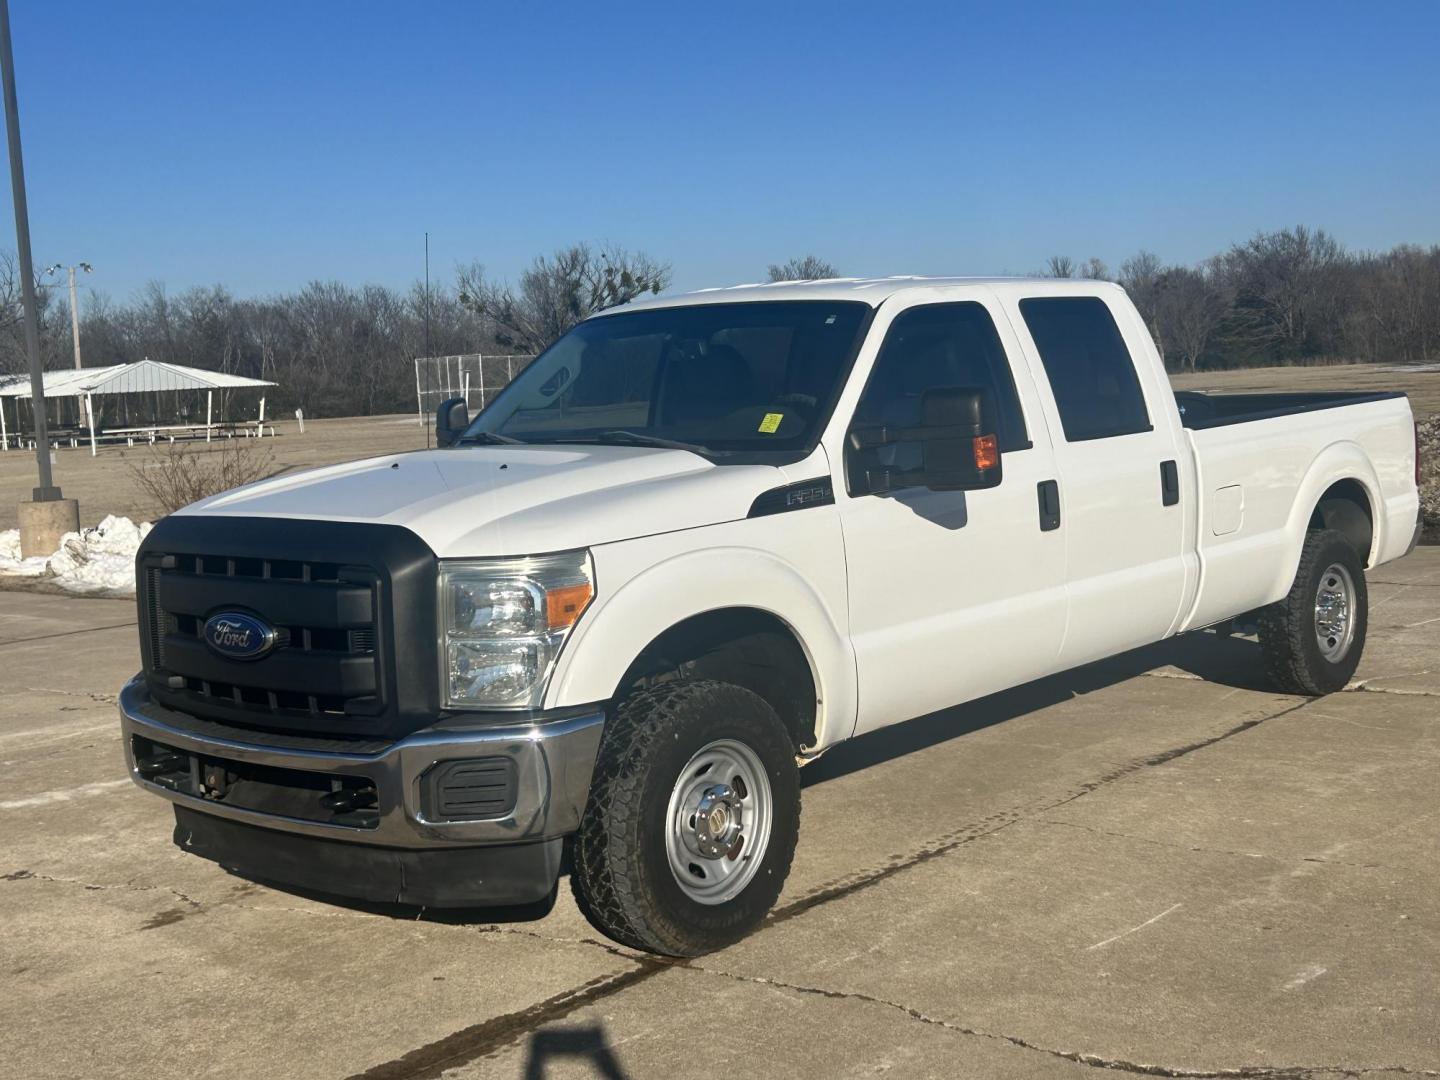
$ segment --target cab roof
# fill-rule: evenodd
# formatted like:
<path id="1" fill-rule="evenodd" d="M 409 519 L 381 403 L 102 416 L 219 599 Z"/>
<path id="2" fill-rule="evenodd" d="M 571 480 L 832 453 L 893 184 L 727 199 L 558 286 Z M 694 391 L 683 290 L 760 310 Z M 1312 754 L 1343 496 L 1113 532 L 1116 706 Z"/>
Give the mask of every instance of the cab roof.
<path id="1" fill-rule="evenodd" d="M 747 284 L 697 290 L 668 296 L 644 298 L 607 310 L 603 315 L 665 307 L 701 304 L 796 300 L 860 301 L 875 307 L 897 293 L 967 287 L 987 287 L 1005 291 L 1016 290 L 1032 295 L 1042 293 L 1095 294 L 1098 290 L 1120 288 L 1112 282 L 1084 279 L 1020 277 L 942 277 L 895 276 L 882 278 L 844 278 Z"/>

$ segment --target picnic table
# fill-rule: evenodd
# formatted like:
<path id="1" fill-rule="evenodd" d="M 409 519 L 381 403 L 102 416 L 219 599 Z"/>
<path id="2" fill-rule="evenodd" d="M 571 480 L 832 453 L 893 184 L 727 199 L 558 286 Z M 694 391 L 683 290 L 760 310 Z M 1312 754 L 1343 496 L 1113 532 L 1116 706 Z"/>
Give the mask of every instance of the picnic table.
<path id="1" fill-rule="evenodd" d="M 178 439 L 206 437 L 207 442 L 214 436 L 256 438 L 275 437 L 274 424 L 262 421 L 240 421 L 234 422 L 161 425 L 155 424 L 97 430 L 94 435 L 97 442 L 117 442 L 123 439 L 127 446 L 133 448 L 138 440 L 154 445 L 163 439 L 172 444 Z M 90 436 L 87 429 L 69 427 L 56 430 L 52 428 L 49 433 L 53 446 L 63 446 L 67 441 L 71 448 L 76 448 Z M 33 436 L 26 436 L 25 443 L 31 450 L 36 444 Z M 19 433 L 14 436 L 17 450 L 23 445 Z"/>
<path id="2" fill-rule="evenodd" d="M 127 446 L 134 447 L 136 439 L 144 439 L 152 446 L 163 438 L 173 444 L 177 438 L 206 436 L 207 443 L 214 434 L 222 435 L 227 438 L 233 438 L 238 434 L 243 437 L 263 438 L 267 433 L 273 438 L 275 434 L 274 426 L 261 421 L 242 421 L 210 424 L 148 425 L 126 428 L 109 428 L 97 434 L 97 438 L 125 438 Z"/>

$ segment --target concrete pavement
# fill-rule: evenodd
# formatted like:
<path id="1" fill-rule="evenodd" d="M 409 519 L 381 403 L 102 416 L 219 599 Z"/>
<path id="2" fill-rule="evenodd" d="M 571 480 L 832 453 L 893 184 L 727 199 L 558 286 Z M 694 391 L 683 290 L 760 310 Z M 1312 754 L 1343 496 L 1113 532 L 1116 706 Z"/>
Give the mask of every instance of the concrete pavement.
<path id="1" fill-rule="evenodd" d="M 337 906 L 240 880 L 171 846 L 169 806 L 124 781 L 113 694 L 137 664 L 131 604 L 0 592 L 0 1076 L 368 1077 L 793 1076 L 1079 1077 L 1105 1071 L 1196 1077 L 1440 1076 L 1440 549 L 1428 548 L 1372 575 L 1370 645 L 1352 690 L 1313 702 L 1269 692 L 1252 641 L 1199 633 L 845 744 L 807 769 L 800 848 L 782 903 L 762 931 L 727 951 L 686 964 L 663 963 L 608 943 L 587 925 L 563 888 L 554 912 L 533 921 L 492 922 L 484 912 L 436 919 L 409 911 Z"/>

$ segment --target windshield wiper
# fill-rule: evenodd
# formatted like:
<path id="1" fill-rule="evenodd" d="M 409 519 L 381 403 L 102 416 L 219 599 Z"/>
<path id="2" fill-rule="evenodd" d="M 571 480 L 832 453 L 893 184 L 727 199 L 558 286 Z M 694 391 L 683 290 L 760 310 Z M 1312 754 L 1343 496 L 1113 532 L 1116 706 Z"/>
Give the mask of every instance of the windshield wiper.
<path id="1" fill-rule="evenodd" d="M 500 445 L 523 444 L 523 440 L 489 431 L 479 431 L 461 438 L 457 443 L 461 445 L 473 443 L 477 444 Z"/>
<path id="2" fill-rule="evenodd" d="M 526 441 L 536 444 L 556 445 L 575 444 L 593 444 L 648 447 L 682 450 L 706 457 L 723 453 L 701 445 L 625 430 L 611 430 L 589 435 L 567 435 L 555 438 L 539 438 Z"/>
<path id="3" fill-rule="evenodd" d="M 613 430 L 600 433 L 593 437 L 595 442 L 607 445 L 627 445 L 674 449 L 692 452 L 703 456 L 712 452 L 707 448 L 696 444 L 625 430 Z"/>

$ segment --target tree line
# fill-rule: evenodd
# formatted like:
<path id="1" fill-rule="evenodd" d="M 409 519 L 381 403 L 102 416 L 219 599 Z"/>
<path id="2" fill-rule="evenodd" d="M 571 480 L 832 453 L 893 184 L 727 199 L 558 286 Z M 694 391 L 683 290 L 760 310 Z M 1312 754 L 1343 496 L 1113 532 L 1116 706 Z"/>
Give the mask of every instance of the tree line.
<path id="1" fill-rule="evenodd" d="M 273 411 L 303 407 L 310 417 L 406 411 L 414 405 L 414 357 L 463 353 L 536 353 L 592 312 L 668 288 L 672 267 L 646 253 L 581 243 L 539 257 L 513 282 L 493 278 L 478 263 L 459 268 L 453 283 L 403 289 L 317 280 L 297 290 L 259 298 L 238 298 L 221 284 L 172 292 L 155 281 L 121 304 L 96 291 L 82 304 L 81 342 L 87 368 L 150 359 L 274 380 Z M 1324 230 L 1297 227 L 1258 235 L 1196 265 L 1170 265 L 1145 250 L 1124 261 L 1114 275 L 1098 258 L 1079 264 L 1064 255 L 1051 258 L 1043 274 L 1118 280 L 1136 301 L 1172 371 L 1342 361 L 1413 363 L 1440 360 L 1440 246 L 1402 245 L 1384 253 L 1350 252 Z M 0 380 L 26 372 L 19 275 L 14 259 L 0 255 Z M 47 369 L 71 366 L 70 318 L 65 290 L 43 280 L 38 287 L 42 358 Z M 770 281 L 837 277 L 836 267 L 812 254 L 767 267 Z"/>
<path id="2" fill-rule="evenodd" d="M 1145 319 L 1171 371 L 1340 362 L 1420 363 L 1440 360 L 1440 246 L 1401 245 L 1385 252 L 1350 252 L 1325 230 L 1301 226 L 1257 235 L 1193 266 L 1164 264 L 1154 253 L 1142 251 L 1123 262 L 1114 277 L 1102 261 L 1092 258 L 1079 267 L 1068 256 L 1052 256 L 1043 272 L 1047 276 L 1115 280 L 1125 287 Z"/>

